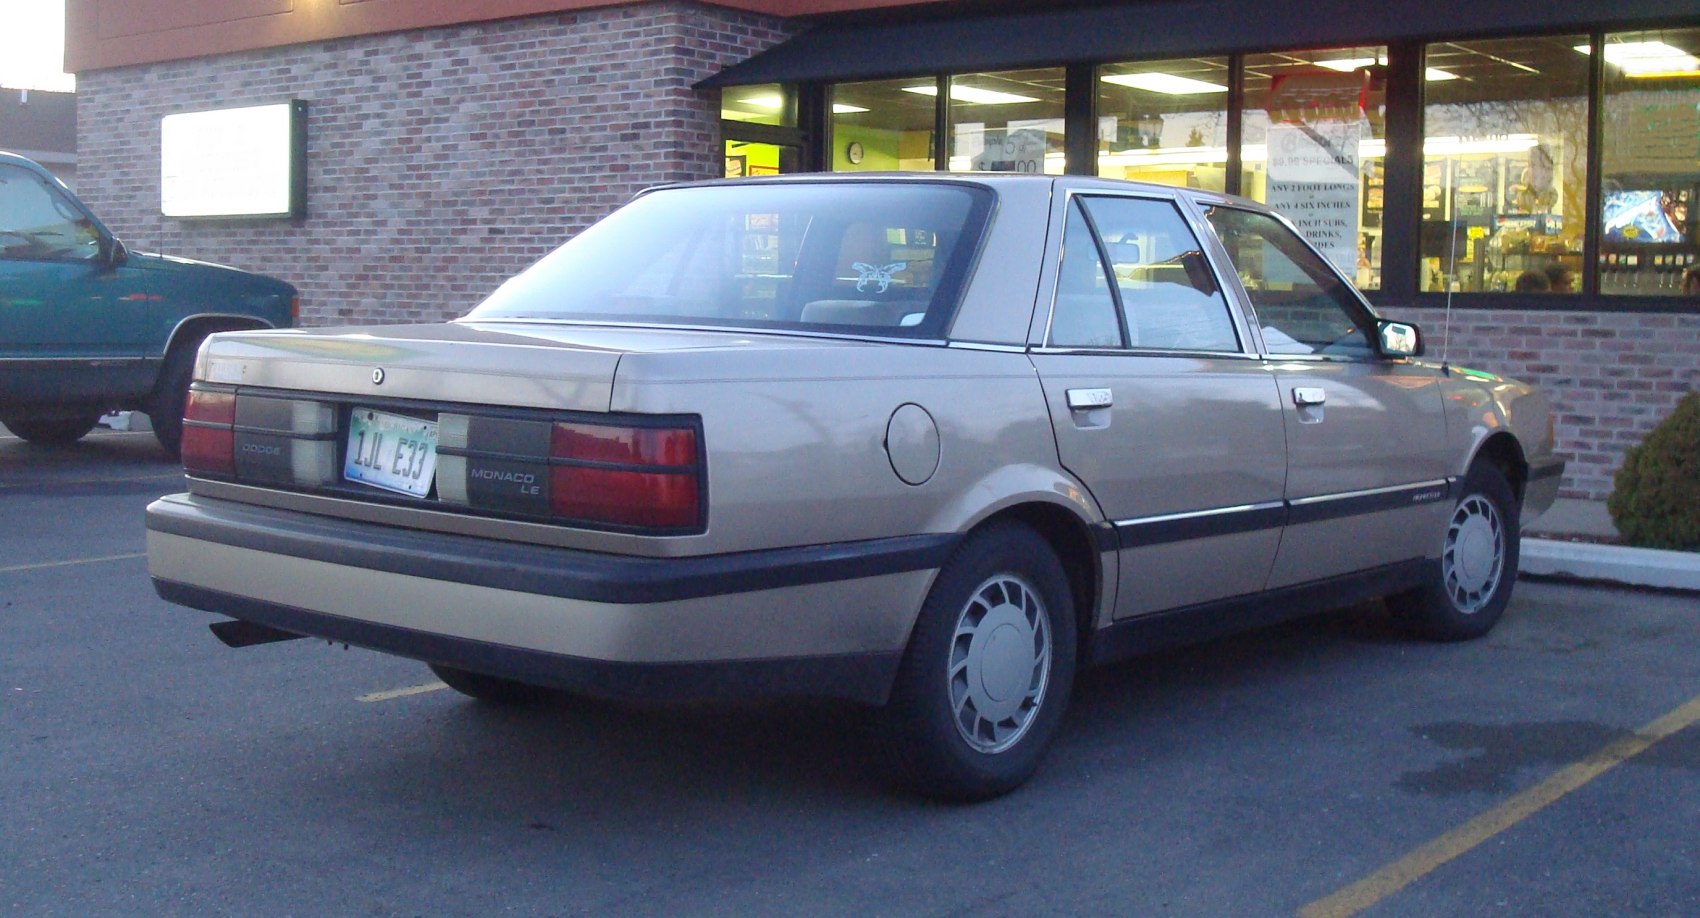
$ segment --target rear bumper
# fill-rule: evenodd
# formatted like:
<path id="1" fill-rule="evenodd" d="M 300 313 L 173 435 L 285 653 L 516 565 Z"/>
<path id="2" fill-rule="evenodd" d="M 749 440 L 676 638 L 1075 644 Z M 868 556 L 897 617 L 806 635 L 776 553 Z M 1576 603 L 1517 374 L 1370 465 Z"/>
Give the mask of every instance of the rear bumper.
<path id="1" fill-rule="evenodd" d="M 827 656 L 670 663 L 640 663 L 597 660 L 394 626 L 248 598 L 154 578 L 157 594 L 175 603 L 291 632 L 411 658 L 601 697 L 638 700 L 732 700 L 792 696 L 839 698 L 875 705 L 884 704 L 902 656 L 901 651 Z"/>
<path id="2" fill-rule="evenodd" d="M 632 558 L 387 527 L 176 494 L 155 502 L 147 511 L 149 568 L 159 595 L 173 602 L 288 631 L 525 681 L 614 697 L 672 699 L 804 695 L 883 703 L 926 589 L 956 541 L 954 536 L 922 536 L 706 558 Z"/>

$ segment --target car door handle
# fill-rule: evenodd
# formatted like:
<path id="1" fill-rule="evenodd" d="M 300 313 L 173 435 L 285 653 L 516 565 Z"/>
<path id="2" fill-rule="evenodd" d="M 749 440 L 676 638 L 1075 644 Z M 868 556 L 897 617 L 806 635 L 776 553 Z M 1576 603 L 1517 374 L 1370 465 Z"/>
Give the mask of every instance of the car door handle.
<path id="1" fill-rule="evenodd" d="M 1293 402 L 1296 407 L 1316 406 L 1325 404 L 1326 398 L 1325 390 L 1320 387 L 1294 387 L 1292 391 Z"/>
<path id="2" fill-rule="evenodd" d="M 1108 388 L 1072 388 L 1066 390 L 1068 406 L 1072 410 L 1091 410 L 1111 407 L 1113 401 L 1112 390 Z"/>

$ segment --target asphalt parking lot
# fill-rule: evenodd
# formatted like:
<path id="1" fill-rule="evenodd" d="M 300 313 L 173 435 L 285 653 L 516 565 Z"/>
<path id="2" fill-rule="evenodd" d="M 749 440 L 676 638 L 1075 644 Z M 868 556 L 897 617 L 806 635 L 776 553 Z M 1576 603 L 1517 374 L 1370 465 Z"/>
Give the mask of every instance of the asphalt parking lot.
<path id="1" fill-rule="evenodd" d="M 1401 637 L 1374 604 L 1091 673 L 1084 679 L 1060 741 L 1033 784 L 1006 799 L 966 808 L 925 804 L 889 792 L 869 751 L 867 720 L 852 708 L 813 704 L 645 708 L 570 700 L 527 710 L 491 710 L 440 688 L 424 665 L 305 640 L 230 651 L 206 631 L 211 617 L 157 600 L 146 578 L 141 509 L 179 480 L 148 434 L 98 431 L 74 449 L 41 450 L 0 433 L 0 913 L 24 915 L 167 914 L 553 915 L 557 914 L 1674 915 L 1700 912 L 1700 598 L 1523 581 L 1503 625 L 1485 641 L 1441 647 Z"/>

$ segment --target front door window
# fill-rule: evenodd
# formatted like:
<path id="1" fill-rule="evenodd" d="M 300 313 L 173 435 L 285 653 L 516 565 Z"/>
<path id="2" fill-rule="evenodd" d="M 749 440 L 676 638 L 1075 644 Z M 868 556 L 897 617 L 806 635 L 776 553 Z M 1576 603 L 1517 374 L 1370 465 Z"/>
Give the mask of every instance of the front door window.
<path id="1" fill-rule="evenodd" d="M 1207 211 L 1208 218 L 1227 251 L 1251 301 L 1268 353 L 1283 355 L 1315 355 L 1362 360 L 1374 355 L 1375 323 L 1351 289 L 1315 252 L 1279 221 L 1267 214 L 1216 206 Z"/>
<path id="2" fill-rule="evenodd" d="M 33 261 L 77 261 L 94 259 L 99 253 L 99 237 L 90 220 L 67 201 L 61 193 L 36 174 L 17 167 L 0 165 L 0 259 Z"/>

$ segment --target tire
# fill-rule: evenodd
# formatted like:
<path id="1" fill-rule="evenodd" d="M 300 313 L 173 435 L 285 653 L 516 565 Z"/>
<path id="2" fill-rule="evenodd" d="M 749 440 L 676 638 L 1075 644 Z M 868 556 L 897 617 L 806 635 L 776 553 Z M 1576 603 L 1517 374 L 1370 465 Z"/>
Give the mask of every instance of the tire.
<path id="1" fill-rule="evenodd" d="M 1510 599 L 1519 564 L 1519 523 L 1520 507 L 1503 473 L 1491 464 L 1479 462 L 1471 467 L 1443 534 L 1441 556 L 1431 583 L 1388 599 L 1390 610 L 1414 633 L 1433 640 L 1454 641 L 1479 638 L 1490 632 L 1499 621 Z"/>
<path id="2" fill-rule="evenodd" d="M 100 414 L 96 412 L 91 414 L 81 414 L 59 417 L 0 420 L 13 434 L 30 443 L 47 446 L 65 446 L 75 443 L 92 430 L 100 420 Z"/>
<path id="3" fill-rule="evenodd" d="M 1074 606 L 1065 571 L 1051 546 L 1029 527 L 1004 523 L 971 534 L 942 569 L 919 614 L 893 688 L 891 701 L 881 713 L 880 735 L 893 776 L 910 789 L 926 797 L 957 802 L 985 800 L 1013 791 L 1031 777 L 1055 736 L 1067 706 L 1074 682 L 1077 643 Z"/>
<path id="4" fill-rule="evenodd" d="M 507 706 L 532 704 L 544 700 L 550 694 L 547 689 L 524 683 L 438 664 L 430 663 L 429 667 L 444 683 L 457 692 L 485 703 Z"/>
<path id="5" fill-rule="evenodd" d="M 178 344 L 167 355 L 147 411 L 157 441 L 172 458 L 180 458 L 183 417 L 197 353 L 205 335 Z"/>

